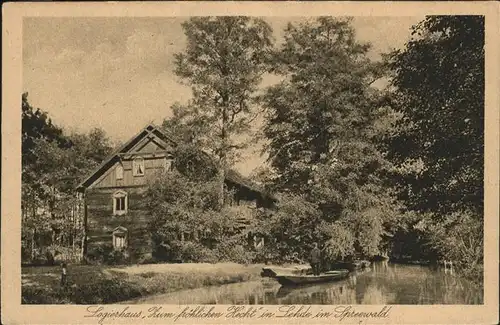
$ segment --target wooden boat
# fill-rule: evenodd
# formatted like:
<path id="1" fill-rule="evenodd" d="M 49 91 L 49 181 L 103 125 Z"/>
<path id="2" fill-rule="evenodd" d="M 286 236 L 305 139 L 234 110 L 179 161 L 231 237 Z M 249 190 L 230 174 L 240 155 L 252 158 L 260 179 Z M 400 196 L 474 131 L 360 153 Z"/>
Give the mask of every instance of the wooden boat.
<path id="1" fill-rule="evenodd" d="M 275 276 L 275 278 L 280 284 L 284 286 L 295 285 L 303 285 L 334 281 L 341 280 L 347 278 L 349 274 L 349 270 L 338 270 L 334 271 L 329 271 L 319 275 L 306 275 L 280 274 Z"/>
<path id="2" fill-rule="evenodd" d="M 277 276 L 278 275 L 304 275 L 310 273 L 312 273 L 312 270 L 310 266 L 304 265 L 306 266 L 284 267 L 266 267 L 262 268 L 261 275 L 263 277 L 269 277 L 273 278 Z"/>

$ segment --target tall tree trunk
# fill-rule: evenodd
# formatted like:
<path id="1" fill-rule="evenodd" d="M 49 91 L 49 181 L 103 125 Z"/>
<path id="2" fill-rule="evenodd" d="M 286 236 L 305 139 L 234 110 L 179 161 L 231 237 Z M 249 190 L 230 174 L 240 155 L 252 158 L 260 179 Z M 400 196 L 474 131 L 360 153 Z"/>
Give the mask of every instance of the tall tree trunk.
<path id="1" fill-rule="evenodd" d="M 32 228 L 31 247 L 31 259 L 33 262 L 35 255 L 35 229 L 36 211 L 36 201 L 34 197 L 34 195 L 32 195 L 32 206 L 31 204 L 32 212 L 32 224 L 33 230 Z"/>
<path id="2" fill-rule="evenodd" d="M 225 203 L 225 176 L 227 165 L 227 130 L 228 118 L 227 113 L 229 97 L 226 95 L 222 96 L 223 103 L 222 114 L 221 137 L 221 146 L 219 156 L 220 165 L 219 168 L 219 179 L 220 185 L 219 192 L 220 190 L 219 197 L 219 205 L 221 209 Z"/>
<path id="3" fill-rule="evenodd" d="M 225 169 L 224 164 L 221 160 L 221 166 L 219 169 L 219 173 L 218 177 L 219 181 L 219 205 L 222 209 L 225 203 L 225 197 L 224 199 L 225 193 Z"/>

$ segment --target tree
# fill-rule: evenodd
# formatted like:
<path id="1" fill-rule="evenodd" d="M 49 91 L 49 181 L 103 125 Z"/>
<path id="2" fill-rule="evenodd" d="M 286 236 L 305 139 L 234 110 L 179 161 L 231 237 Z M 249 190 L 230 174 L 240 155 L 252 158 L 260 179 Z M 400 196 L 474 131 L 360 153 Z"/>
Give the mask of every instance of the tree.
<path id="1" fill-rule="evenodd" d="M 97 129 L 91 131 L 87 134 L 73 134 L 69 136 L 65 135 L 62 129 L 53 123 L 46 112 L 34 108 L 29 104 L 27 92 L 22 97 L 22 215 L 23 237 L 25 244 L 30 243 L 30 256 L 32 260 L 36 257 L 35 250 L 39 248 L 45 249 L 50 245 L 57 244 L 75 246 L 75 242 L 81 238 L 82 214 L 81 203 L 75 194 L 75 186 L 110 153 L 111 147 L 104 131 Z"/>
<path id="2" fill-rule="evenodd" d="M 289 79 L 275 87 L 270 88 L 263 101 L 267 109 L 267 121 L 263 132 L 270 141 L 268 148 L 271 166 L 280 172 L 276 181 L 280 188 L 297 191 L 309 189 L 305 185 L 310 180 L 315 165 L 326 162 L 334 163 L 334 159 L 339 152 L 355 146 L 362 150 L 369 150 L 357 139 L 370 137 L 375 132 L 373 122 L 377 117 L 379 97 L 376 90 L 369 87 L 380 72 L 378 65 L 371 62 L 365 57 L 370 45 L 356 42 L 354 31 L 347 20 L 337 20 L 329 18 L 320 18 L 316 22 L 302 25 L 298 28 L 290 24 L 285 31 L 285 43 L 275 57 L 278 73 L 286 75 Z"/>
<path id="3" fill-rule="evenodd" d="M 36 155 L 34 151 L 37 145 L 45 142 L 55 144 L 52 146 L 55 150 L 67 148 L 71 145 L 67 138 L 64 137 L 62 129 L 54 125 L 46 112 L 43 112 L 41 109 L 32 107 L 28 101 L 28 92 L 22 94 L 22 103 L 21 107 L 22 115 L 22 180 L 23 184 L 31 184 L 37 181 L 40 177 L 39 173 L 34 166 L 40 157 Z"/>
<path id="4" fill-rule="evenodd" d="M 77 185 L 105 160 L 111 153 L 114 147 L 104 130 L 97 128 L 93 128 L 87 133 L 74 133 L 69 135 L 68 137 L 72 144 L 70 156 L 67 164 L 70 169 L 67 175 L 73 175 L 73 178 L 64 185 L 73 192 Z"/>
<path id="5" fill-rule="evenodd" d="M 184 52 L 175 55 L 175 73 L 192 87 L 193 97 L 190 103 L 181 109 L 177 107 L 173 112 L 180 111 L 177 115 L 181 120 L 190 120 L 186 124 L 196 125 L 201 132 L 196 133 L 202 137 L 203 147 L 217 156 L 221 167 L 219 171 L 221 190 L 221 201 L 223 197 L 223 182 L 226 169 L 236 157 L 237 151 L 245 147 L 245 142 L 241 140 L 241 135 L 250 130 L 251 122 L 254 117 L 253 95 L 261 81 L 262 74 L 266 71 L 266 62 L 267 54 L 272 47 L 271 29 L 263 20 L 247 17 L 195 17 L 182 24 L 187 40 L 187 46 Z"/>
<path id="6" fill-rule="evenodd" d="M 176 149 L 174 165 L 177 167 L 172 171 L 159 175 L 149 187 L 146 195 L 147 201 L 147 209 L 151 217 L 149 228 L 153 241 L 154 257 L 159 260 L 176 260 L 200 262 L 230 260 L 235 261 L 250 260 L 244 256 L 248 252 L 243 248 L 244 242 L 244 232 L 237 231 L 239 215 L 228 207 L 219 207 L 217 172 L 212 164 L 212 160 L 201 159 L 198 150 L 190 146 L 180 146 Z"/>
<path id="7" fill-rule="evenodd" d="M 113 148 L 111 142 L 106 133 L 103 129 L 99 128 L 93 128 L 86 134 L 73 134 L 70 138 L 73 145 L 85 159 L 90 160 L 96 166 L 101 163 L 104 159 L 108 157 L 111 152 Z"/>
<path id="8" fill-rule="evenodd" d="M 406 181 L 401 183 L 409 185 L 401 191 L 408 194 L 407 202 L 412 209 L 422 211 L 443 212 L 460 209 L 470 209 L 479 216 L 483 213 L 484 108 L 484 17 L 476 16 L 431 16 L 412 28 L 414 38 L 407 43 L 405 49 L 392 53 L 389 63 L 394 75 L 392 81 L 395 91 L 395 102 L 393 107 L 402 117 L 397 122 L 397 126 L 393 136 L 389 138 L 388 150 L 392 159 L 399 164 L 420 161 L 422 168 L 411 171 L 406 175 Z"/>
<path id="9" fill-rule="evenodd" d="M 318 18 L 317 20 L 296 26 L 289 24 L 285 31 L 285 42 L 274 56 L 276 67 L 275 72 L 288 77 L 285 81 L 269 89 L 262 100 L 266 109 L 266 122 L 263 129 L 268 141 L 269 162 L 276 176 L 273 181 L 276 190 L 303 195 L 308 201 L 317 205 L 327 225 L 335 224 L 334 229 L 328 226 L 324 228 L 327 233 L 336 233 L 347 228 L 351 233 L 345 236 L 347 246 L 353 237 L 352 248 L 335 249 L 338 253 L 354 251 L 369 256 L 377 254 L 384 234 L 384 226 L 396 213 L 394 199 L 385 181 L 385 174 L 392 167 L 377 146 L 377 141 L 385 132 L 389 113 L 385 105 L 385 94 L 370 85 L 383 74 L 382 64 L 370 61 L 367 57 L 369 44 L 358 43 L 349 19 Z"/>
<path id="10" fill-rule="evenodd" d="M 314 242 L 322 240 L 322 234 L 318 225 L 322 224 L 321 214 L 316 205 L 306 200 L 303 196 L 293 195 L 283 195 L 279 201 L 276 212 L 268 216 L 261 218 L 253 231 L 265 237 L 268 242 L 268 254 L 267 258 L 277 262 L 306 262 L 310 251 Z"/>
<path id="11" fill-rule="evenodd" d="M 426 234 L 426 241 L 441 257 L 455 260 L 469 276 L 477 280 L 482 278 L 483 206 L 484 187 L 483 183 L 484 135 L 484 16 L 430 16 L 414 27 L 412 33 L 413 37 L 402 50 L 393 52 L 388 58 L 393 74 L 394 101 L 393 108 L 400 116 L 393 133 L 387 139 L 387 148 L 390 158 L 400 167 L 395 175 L 395 182 L 399 184 L 399 193 L 409 210 L 419 213 L 420 218 L 414 219 L 414 226 Z"/>
<path id="12" fill-rule="evenodd" d="M 273 172 L 269 166 L 263 165 L 254 169 L 248 176 L 249 179 L 257 184 L 260 184 L 263 188 L 269 192 L 273 182 L 272 182 L 275 176 Z"/>
<path id="13" fill-rule="evenodd" d="M 169 118 L 164 119 L 162 125 L 162 130 L 184 143 L 196 146 L 199 148 L 209 148 L 210 146 L 205 136 L 211 132 L 211 127 L 208 121 L 200 115 L 198 111 L 193 111 L 193 107 L 189 105 L 182 105 L 176 103 L 171 107 L 173 115 Z"/>
<path id="14" fill-rule="evenodd" d="M 22 115 L 22 219 L 23 230 L 22 234 L 25 244 L 29 244 L 29 248 L 25 247 L 33 261 L 36 256 L 36 249 L 44 240 L 44 233 L 51 232 L 56 223 L 56 211 L 58 207 L 58 199 L 60 195 L 58 180 L 67 175 L 66 171 L 68 155 L 67 149 L 71 146 L 70 142 L 63 134 L 62 129 L 53 124 L 47 113 L 32 107 L 28 101 L 28 93 L 23 93 L 21 109 Z"/>

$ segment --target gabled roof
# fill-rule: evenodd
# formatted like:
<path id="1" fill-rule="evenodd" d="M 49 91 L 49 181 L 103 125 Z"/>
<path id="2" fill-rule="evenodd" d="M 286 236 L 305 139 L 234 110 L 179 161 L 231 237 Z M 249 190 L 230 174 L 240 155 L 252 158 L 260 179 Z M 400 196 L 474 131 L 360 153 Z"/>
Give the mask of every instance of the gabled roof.
<path id="1" fill-rule="evenodd" d="M 182 142 L 171 135 L 151 124 L 149 124 L 128 141 L 121 146 L 116 150 L 104 161 L 84 180 L 77 186 L 77 191 L 82 191 L 93 183 L 118 161 L 121 154 L 127 153 L 132 148 L 143 139 L 149 135 L 154 135 L 163 141 L 177 147 L 177 145 Z M 251 191 L 259 193 L 263 196 L 275 200 L 274 198 L 257 184 L 246 178 L 236 171 L 232 169 L 228 169 L 226 172 L 226 180 L 239 185 L 248 189 Z M 211 157 L 207 152 L 201 152 L 208 157 Z"/>
<path id="2" fill-rule="evenodd" d="M 128 141 L 121 146 L 106 159 L 83 181 L 77 186 L 77 190 L 81 190 L 89 186 L 116 162 L 120 154 L 128 152 L 131 148 L 148 135 L 153 134 L 157 136 L 161 139 L 167 142 L 170 142 L 175 145 L 177 142 L 162 132 L 158 130 L 154 125 L 149 124 Z"/>

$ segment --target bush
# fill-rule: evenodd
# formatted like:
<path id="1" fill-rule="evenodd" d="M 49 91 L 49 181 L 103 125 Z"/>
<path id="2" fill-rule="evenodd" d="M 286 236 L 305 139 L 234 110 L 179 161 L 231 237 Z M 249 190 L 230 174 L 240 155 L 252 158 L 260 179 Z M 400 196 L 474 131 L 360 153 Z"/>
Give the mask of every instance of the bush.
<path id="1" fill-rule="evenodd" d="M 199 182 L 210 181 L 217 176 L 218 168 L 213 160 L 203 155 L 198 147 L 188 144 L 176 146 L 174 156 L 175 157 L 174 164 L 175 169 L 179 171 L 182 175 L 193 181 Z"/>
<path id="2" fill-rule="evenodd" d="M 53 253 L 48 249 L 46 248 L 38 248 L 33 251 L 33 258 L 31 258 L 31 252 L 24 253 L 30 255 L 25 255 L 23 258 L 23 262 L 26 266 L 26 264 L 34 266 L 51 266 L 55 265 L 55 261 Z"/>
<path id="3" fill-rule="evenodd" d="M 119 251 L 115 250 L 111 244 L 103 244 L 101 245 L 95 246 L 89 249 L 86 256 L 88 262 L 98 264 L 110 264 L 108 265 L 126 264 L 129 260 L 129 255 L 127 251 Z"/>
<path id="4" fill-rule="evenodd" d="M 138 258 L 137 263 L 138 264 L 154 264 L 158 262 L 158 260 L 153 256 L 146 256 L 142 255 Z"/>
<path id="5" fill-rule="evenodd" d="M 280 200 L 277 211 L 268 218 L 262 220 L 258 227 L 258 232 L 273 240 L 272 247 L 267 253 L 270 259 L 277 263 L 284 262 L 291 262 L 297 259 L 306 259 L 309 253 L 313 241 L 320 239 L 320 233 L 317 228 L 321 223 L 321 214 L 316 205 L 299 196 L 283 196 Z"/>
<path id="6" fill-rule="evenodd" d="M 186 241 L 188 242 L 177 242 L 178 252 L 178 259 L 182 262 L 190 262 L 209 263 L 213 263 L 217 262 L 217 255 L 211 250 L 198 243 L 192 242 Z"/>
<path id="7" fill-rule="evenodd" d="M 127 252 L 123 251 L 112 250 L 109 254 L 105 256 L 104 262 L 107 264 L 111 265 L 126 264 L 129 260 L 129 256 Z"/>
<path id="8" fill-rule="evenodd" d="M 278 253 L 272 248 L 274 247 L 268 244 L 262 248 L 258 250 L 254 253 L 254 258 L 253 262 L 258 263 L 264 263 L 266 264 L 270 262 L 277 263 L 275 262 L 280 262 L 279 259 L 280 257 Z"/>
<path id="9" fill-rule="evenodd" d="M 326 259 L 330 262 L 338 260 L 343 260 L 348 257 L 354 255 L 355 251 L 355 238 L 350 230 L 339 222 L 335 222 L 331 224 L 324 225 L 322 230 L 328 239 L 325 247 L 324 254 Z"/>
<path id="10" fill-rule="evenodd" d="M 86 256 L 87 261 L 91 263 L 99 263 L 99 264 L 104 262 L 105 256 L 109 255 L 113 249 L 112 245 L 108 244 L 104 244 L 102 245 L 92 246 L 88 248 L 88 250 Z"/>
<path id="11" fill-rule="evenodd" d="M 86 284 L 87 285 L 77 286 L 71 293 L 71 301 L 77 304 L 89 304 L 112 303 L 127 299 L 138 297 L 141 295 L 140 291 L 129 283 L 117 278 L 111 279 L 104 279 Z"/>
<path id="12" fill-rule="evenodd" d="M 256 256 L 255 252 L 252 252 L 246 249 L 243 245 L 236 243 L 232 241 L 227 241 L 218 244 L 215 249 L 215 253 L 219 261 L 228 262 L 233 262 L 241 264 L 247 264 L 253 262 Z"/>
<path id="13" fill-rule="evenodd" d="M 441 258 L 453 261 L 459 266 L 458 271 L 471 280 L 475 282 L 482 283 L 483 279 L 483 261 L 484 257 L 483 248 L 484 244 L 482 216 L 478 216 L 468 211 L 458 211 L 445 216 L 432 216 L 433 218 L 425 221 L 424 226 L 432 248 L 436 250 Z"/>
<path id="14" fill-rule="evenodd" d="M 213 263 L 217 262 L 215 254 L 211 250 L 199 243 L 188 241 L 173 240 L 167 244 L 164 243 L 155 245 L 153 253 L 153 259 L 157 262 L 200 262 Z"/>
<path id="15" fill-rule="evenodd" d="M 155 261 L 160 262 L 171 261 L 175 259 L 177 257 L 173 248 L 171 245 L 166 243 L 160 239 L 155 238 L 155 236 L 153 236 L 153 248 L 152 257 Z"/>
<path id="16" fill-rule="evenodd" d="M 54 260 L 56 264 L 63 261 L 72 263 L 76 263 L 80 262 L 81 252 L 81 248 L 79 247 L 68 247 L 60 245 L 52 245 L 46 248 L 52 253 Z"/>

